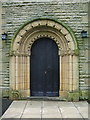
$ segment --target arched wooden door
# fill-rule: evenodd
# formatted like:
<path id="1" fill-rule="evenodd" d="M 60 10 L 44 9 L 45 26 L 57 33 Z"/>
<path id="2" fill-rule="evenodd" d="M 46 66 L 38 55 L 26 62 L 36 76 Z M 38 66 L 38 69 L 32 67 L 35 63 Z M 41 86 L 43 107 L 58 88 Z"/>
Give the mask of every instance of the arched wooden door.
<path id="1" fill-rule="evenodd" d="M 30 61 L 31 59 L 30 74 L 31 78 L 30 79 L 31 96 L 48 96 L 50 97 L 59 96 L 59 63 L 58 48 L 56 44 L 52 39 L 48 38 L 41 38 L 37 40 L 36 40 L 32 46 L 31 51 L 31 57 Z"/>

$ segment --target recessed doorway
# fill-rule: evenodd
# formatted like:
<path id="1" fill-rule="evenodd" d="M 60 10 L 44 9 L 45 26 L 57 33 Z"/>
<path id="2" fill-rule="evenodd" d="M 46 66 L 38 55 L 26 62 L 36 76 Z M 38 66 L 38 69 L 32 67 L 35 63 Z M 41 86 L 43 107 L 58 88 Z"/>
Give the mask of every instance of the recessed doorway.
<path id="1" fill-rule="evenodd" d="M 31 82 L 30 84 L 31 92 L 31 96 L 45 96 L 54 97 L 59 96 L 59 84 L 60 86 L 59 81 L 60 81 L 59 78 L 59 62 L 58 47 L 56 43 L 52 39 L 48 38 L 40 38 L 34 42 L 31 49 L 31 54 L 30 58 L 31 56 L 30 63 L 30 75 L 31 79 L 30 77 Z"/>

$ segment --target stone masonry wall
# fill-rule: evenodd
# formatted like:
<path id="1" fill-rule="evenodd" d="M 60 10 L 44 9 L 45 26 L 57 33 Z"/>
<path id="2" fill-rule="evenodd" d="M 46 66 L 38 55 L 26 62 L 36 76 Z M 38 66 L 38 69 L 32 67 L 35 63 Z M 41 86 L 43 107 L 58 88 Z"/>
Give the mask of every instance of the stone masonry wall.
<path id="1" fill-rule="evenodd" d="M 88 71 L 89 77 L 88 78 L 89 82 L 88 80 L 89 90 L 89 102 L 90 100 L 90 3 L 89 1 L 88 8 L 89 8 L 88 13 L 88 21 L 89 25 L 88 23 L 89 27 L 89 33 L 88 46 L 89 50 L 88 51 Z"/>
<path id="2" fill-rule="evenodd" d="M 2 13 L 1 1 L 0 4 L 0 98 L 2 94 L 1 86 L 2 84 L 2 42 L 1 38 L 2 30 L 1 32 L 2 20 L 2 15 L 1 17 Z M 1 115 L 1 110 L 0 113 Z"/>
<path id="3" fill-rule="evenodd" d="M 25 23 L 34 19 L 43 18 L 49 18 L 54 19 L 58 21 L 61 21 L 69 26 L 73 31 L 74 32 L 77 39 L 78 46 L 79 50 L 79 74 L 80 86 L 80 90 L 86 90 L 88 89 L 87 85 L 88 87 L 88 39 L 86 38 L 81 38 L 81 31 L 84 30 L 88 31 L 88 2 L 66 2 L 59 1 L 35 2 L 28 2 L 22 1 L 24 2 L 3 2 L 2 5 L 2 12 L 3 10 L 2 17 L 2 22 L 3 20 L 2 27 L 2 33 L 7 32 L 8 32 L 8 39 L 7 41 L 3 41 L 3 67 L 2 71 L 3 77 L 3 87 L 9 87 L 9 57 L 10 45 L 12 38 L 17 30 Z"/>

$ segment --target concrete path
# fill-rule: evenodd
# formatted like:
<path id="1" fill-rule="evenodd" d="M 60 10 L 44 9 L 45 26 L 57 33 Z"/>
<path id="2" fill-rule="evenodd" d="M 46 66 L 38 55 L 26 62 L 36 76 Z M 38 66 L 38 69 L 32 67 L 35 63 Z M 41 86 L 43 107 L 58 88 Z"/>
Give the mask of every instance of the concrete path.
<path id="1" fill-rule="evenodd" d="M 40 119 L 41 120 L 45 120 L 43 119 L 47 118 L 46 120 L 49 118 L 59 118 L 61 120 L 65 120 L 63 119 L 68 118 L 68 120 L 70 120 L 70 118 L 76 118 L 76 120 L 86 120 L 87 117 L 88 119 L 88 103 L 86 101 L 82 102 L 69 102 L 53 101 L 14 101 L 10 106 L 6 112 L 4 114 L 1 119 L 2 120 L 6 120 L 8 119 L 4 119 L 7 118 L 9 119 L 7 120 L 12 120 L 12 118 L 19 118 L 18 120 L 20 119 L 21 120 L 28 118 L 29 118 L 28 120 L 30 120 L 31 117 L 32 118 L 38 118 L 38 120 Z"/>

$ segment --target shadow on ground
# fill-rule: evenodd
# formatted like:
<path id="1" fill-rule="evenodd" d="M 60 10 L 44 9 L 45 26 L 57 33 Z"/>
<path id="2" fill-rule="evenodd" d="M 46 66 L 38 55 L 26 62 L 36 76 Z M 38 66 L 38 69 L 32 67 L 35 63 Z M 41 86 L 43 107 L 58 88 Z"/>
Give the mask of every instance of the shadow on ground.
<path id="1" fill-rule="evenodd" d="M 13 101 L 14 100 L 11 100 L 7 98 L 3 98 L 1 99 L 0 97 L 0 108 L 1 111 L 0 114 L 1 117 L 8 108 Z"/>

